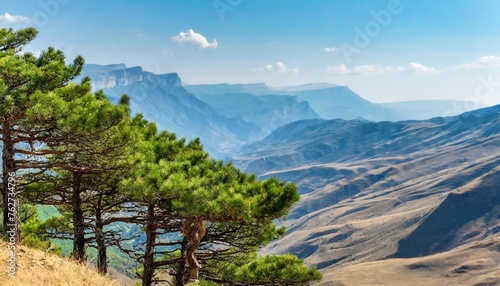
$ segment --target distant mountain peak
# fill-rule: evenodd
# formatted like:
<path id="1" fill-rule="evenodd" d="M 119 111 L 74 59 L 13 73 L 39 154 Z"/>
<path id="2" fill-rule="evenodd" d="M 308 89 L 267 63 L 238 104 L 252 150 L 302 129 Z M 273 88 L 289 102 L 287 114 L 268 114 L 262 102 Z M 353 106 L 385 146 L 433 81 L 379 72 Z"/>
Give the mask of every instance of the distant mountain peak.
<path id="1" fill-rule="evenodd" d="M 307 83 L 309 84 L 295 85 L 290 86 L 270 87 L 273 89 L 280 91 L 284 91 L 293 92 L 298 91 L 313 90 L 326 89 L 334 87 L 339 87 L 338 85 L 330 83 Z"/>
<path id="2" fill-rule="evenodd" d="M 177 73 L 154 74 L 154 73 L 146 71 L 145 72 L 141 66 L 128 67 L 124 64 L 101 65 L 93 64 L 85 64 L 83 74 L 91 77 L 94 89 L 115 88 L 113 87 L 126 86 L 135 83 L 143 82 L 146 83 L 153 83 L 159 85 L 164 85 L 174 87 L 179 87 L 182 85 L 182 81 Z"/>
<path id="3" fill-rule="evenodd" d="M 276 91 L 271 88 L 265 83 L 236 84 L 221 83 L 219 84 L 202 84 L 184 85 L 184 87 L 195 95 L 200 94 L 209 95 L 232 94 L 238 94 L 242 93 L 249 94 L 260 95 L 271 94 Z"/>

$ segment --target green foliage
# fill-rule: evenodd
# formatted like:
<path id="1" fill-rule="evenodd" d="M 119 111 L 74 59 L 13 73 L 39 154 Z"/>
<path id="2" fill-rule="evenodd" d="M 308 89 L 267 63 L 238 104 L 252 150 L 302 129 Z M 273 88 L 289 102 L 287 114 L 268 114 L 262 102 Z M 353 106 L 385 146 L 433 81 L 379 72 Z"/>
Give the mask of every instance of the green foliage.
<path id="1" fill-rule="evenodd" d="M 109 266 L 114 269 L 129 276 L 131 276 L 131 272 L 132 272 L 134 268 L 136 268 L 138 264 L 129 257 L 129 256 L 122 252 L 118 249 L 114 247 L 109 247 L 107 252 L 108 254 Z"/>
<path id="2" fill-rule="evenodd" d="M 50 252 L 54 253 L 58 255 L 62 255 L 64 253 L 63 252 L 62 248 L 51 241 L 43 240 L 31 234 L 25 234 L 27 235 L 23 235 L 23 244 L 31 248 L 38 249 L 45 251 L 50 250 Z"/>
<path id="3" fill-rule="evenodd" d="M 38 211 L 36 206 L 24 204 L 20 208 L 20 218 L 22 222 L 21 231 L 23 238 L 23 244 L 29 247 L 46 251 L 50 249 L 54 253 L 61 254 L 61 248 L 56 245 L 52 244 L 49 238 L 46 233 L 44 224 L 38 216 Z"/>
<path id="4" fill-rule="evenodd" d="M 40 204 L 36 206 L 37 208 L 38 218 L 43 222 L 44 222 L 48 219 L 53 216 L 59 216 L 61 215 L 57 209 L 54 205 L 40 205 Z"/>
<path id="5" fill-rule="evenodd" d="M 320 281 L 322 277 L 320 273 L 315 268 L 304 266 L 303 261 L 292 255 L 286 254 L 284 255 L 271 255 L 255 258 L 249 262 L 241 265 L 232 264 L 228 264 L 221 268 L 221 277 L 223 281 L 230 281 L 233 283 L 240 283 L 243 285 L 309 285 L 309 281 Z"/>
<path id="6" fill-rule="evenodd" d="M 69 257 L 71 254 L 73 250 L 73 243 L 71 240 L 63 239 L 51 239 L 51 242 L 55 245 L 61 249 L 61 255 L 67 257 Z"/>
<path id="7" fill-rule="evenodd" d="M 28 28 L 17 31 L 15 31 L 11 28 L 7 29 L 0 29 L 0 53 L 8 50 L 12 50 L 16 52 L 20 51 L 22 47 L 26 45 L 34 39 L 39 32 L 34 28 Z"/>

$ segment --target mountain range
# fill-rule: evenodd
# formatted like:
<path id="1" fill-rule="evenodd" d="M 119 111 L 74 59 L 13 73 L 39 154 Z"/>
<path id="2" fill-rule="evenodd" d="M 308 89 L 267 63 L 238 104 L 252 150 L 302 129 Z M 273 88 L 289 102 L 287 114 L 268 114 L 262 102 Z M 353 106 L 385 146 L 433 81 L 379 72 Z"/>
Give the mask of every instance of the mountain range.
<path id="1" fill-rule="evenodd" d="M 177 73 L 155 74 L 144 70 L 140 67 L 128 67 L 123 64 L 102 65 L 86 64 L 80 77 L 89 76 L 92 80 L 93 90 L 102 89 L 113 102 L 117 102 L 122 94 L 130 95 L 132 113 L 142 113 L 146 119 L 156 122 L 159 128 L 168 130 L 188 139 L 201 138 L 206 148 L 214 157 L 227 159 L 242 146 L 260 140 L 277 128 L 289 123 L 306 119 L 332 119 L 336 118 L 351 119 L 362 119 L 374 121 L 392 121 L 404 119 L 418 119 L 431 116 L 451 115 L 465 109 L 449 108 L 453 105 L 472 109 L 479 106 L 462 102 L 434 101 L 433 109 L 427 110 L 421 106 L 427 106 L 430 102 L 407 102 L 387 104 L 376 104 L 362 98 L 347 87 L 324 83 L 309 84 L 283 87 L 270 87 L 263 83 L 249 84 L 214 84 L 194 85 L 184 84 Z"/>
<path id="2" fill-rule="evenodd" d="M 297 183 L 302 197 L 285 222 L 289 232 L 284 238 L 267 247 L 266 252 L 291 252 L 321 269 L 325 275 L 324 285 L 374 285 L 362 280 L 365 271 L 372 271 L 382 285 L 402 285 L 400 280 L 391 281 L 391 275 L 400 275 L 400 279 L 433 278 L 428 284 L 411 283 L 406 285 L 497 285 L 500 281 L 500 195 L 498 188 L 500 175 L 500 105 L 470 112 L 457 116 L 418 121 L 386 122 L 372 122 L 357 120 L 314 120 L 300 121 L 283 126 L 261 141 L 245 147 L 242 155 L 236 158 L 236 164 L 259 174 L 261 178 L 274 175 Z"/>

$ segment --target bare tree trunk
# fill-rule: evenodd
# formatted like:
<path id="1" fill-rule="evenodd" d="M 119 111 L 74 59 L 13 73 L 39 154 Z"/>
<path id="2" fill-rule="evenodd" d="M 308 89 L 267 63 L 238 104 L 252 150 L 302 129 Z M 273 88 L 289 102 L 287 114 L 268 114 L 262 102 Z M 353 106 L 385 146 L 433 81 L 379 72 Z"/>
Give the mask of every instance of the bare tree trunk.
<path id="1" fill-rule="evenodd" d="M 184 278 L 185 266 L 186 261 L 183 259 L 181 260 L 180 260 L 177 267 L 177 271 L 175 276 L 176 282 L 176 286 L 184 286 L 185 284 Z M 185 253 L 186 250 L 187 240 L 185 236 L 181 244 L 181 253 Z"/>
<path id="2" fill-rule="evenodd" d="M 204 236 L 206 232 L 204 225 L 202 220 L 195 218 L 185 220 L 183 227 L 183 234 L 188 240 L 186 251 L 184 252 L 184 256 L 190 268 L 190 280 L 198 280 L 199 268 L 200 270 L 201 266 L 198 262 L 195 256 L 195 252 L 201 244 L 201 240 Z"/>
<path id="3" fill-rule="evenodd" d="M 73 256 L 77 261 L 82 263 L 86 261 L 85 240 L 84 220 L 82 207 L 81 192 L 81 174 L 74 172 L 73 175 L 73 188 L 72 201 L 73 219 L 74 229 L 73 252 Z"/>
<path id="4" fill-rule="evenodd" d="M 96 230 L 95 235 L 98 252 L 97 266 L 99 273 L 103 274 L 107 274 L 107 249 L 105 243 L 103 232 L 102 211 L 102 205 L 101 207 L 102 199 L 101 195 L 98 199 L 96 212 L 95 216 L 96 222 Z"/>
<path id="5" fill-rule="evenodd" d="M 143 280 L 143 286 L 148 286 L 152 285 L 154 274 L 154 246 L 156 238 L 156 225 L 154 208 L 154 204 L 148 205 L 148 210 L 146 228 L 146 247 L 144 256 L 142 282 Z"/>

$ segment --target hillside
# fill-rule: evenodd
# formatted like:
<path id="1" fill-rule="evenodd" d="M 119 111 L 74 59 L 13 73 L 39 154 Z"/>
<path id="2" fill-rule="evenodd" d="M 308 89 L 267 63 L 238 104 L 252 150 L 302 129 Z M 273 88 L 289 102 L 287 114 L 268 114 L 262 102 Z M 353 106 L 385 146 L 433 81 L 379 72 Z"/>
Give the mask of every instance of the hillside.
<path id="1" fill-rule="evenodd" d="M 453 250 L 442 253 L 420 258 L 398 259 L 391 259 L 357 264 L 338 269 L 325 275 L 324 280 L 328 282 L 322 284 L 326 286 L 359 286 L 378 285 L 397 286 L 404 285 L 411 286 L 474 285 L 498 285 L 500 281 L 500 269 L 499 265 L 500 257 L 500 237 L 497 236 L 486 241 L 471 243 Z"/>
<path id="2" fill-rule="evenodd" d="M 446 255 L 457 257 L 468 253 L 467 247 L 475 244 L 488 246 L 493 258 L 477 261 L 476 266 L 465 266 L 453 276 L 470 277 L 480 270 L 492 269 L 492 263 L 500 263 L 498 236 L 500 232 L 500 197 L 497 187 L 500 181 L 500 105 L 467 113 L 458 116 L 421 121 L 379 122 L 332 120 L 313 120 L 294 123 L 282 127 L 263 140 L 244 149 L 246 153 L 235 162 L 251 171 L 257 171 L 263 177 L 273 175 L 296 182 L 302 195 L 285 223 L 289 232 L 285 238 L 275 242 L 265 249 L 266 252 L 292 252 L 323 271 L 325 285 L 364 285 L 354 283 L 326 284 L 339 274 L 354 275 L 374 268 L 390 275 L 406 273 L 410 280 L 416 271 L 403 270 L 405 262 L 409 265 L 440 255 L 444 262 Z M 428 270 L 437 275 L 445 268 L 452 271 L 471 261 L 466 259 L 435 268 L 420 269 L 418 275 L 429 276 Z"/>
<path id="3" fill-rule="evenodd" d="M 360 120 L 311 120 L 292 123 L 279 128 L 262 140 L 242 148 L 243 155 L 235 159 L 249 171 L 263 173 L 269 171 L 303 166 L 309 164 L 353 161 L 371 158 L 408 155 L 431 148 L 440 148 L 445 146 L 469 143 L 481 143 L 485 138 L 496 134 L 500 127 L 498 116 L 500 105 L 463 114 L 458 116 L 442 118 L 440 117 L 422 121 L 378 122 L 372 122 Z"/>
<path id="4" fill-rule="evenodd" d="M 17 271 L 15 279 L 8 277 L 7 267 L 8 251 L 7 244 L 0 240 L 0 267 L 3 271 L 0 271 L 0 285 L 9 286 L 28 286 L 47 285 L 56 286 L 60 285 L 89 286 L 119 286 L 119 282 L 110 278 L 99 275 L 95 269 L 89 266 L 78 265 L 72 260 L 38 250 L 28 248 L 24 246 L 19 246 L 17 250 Z"/>

